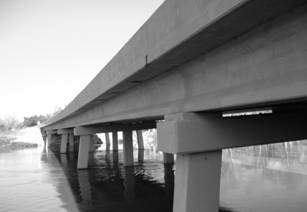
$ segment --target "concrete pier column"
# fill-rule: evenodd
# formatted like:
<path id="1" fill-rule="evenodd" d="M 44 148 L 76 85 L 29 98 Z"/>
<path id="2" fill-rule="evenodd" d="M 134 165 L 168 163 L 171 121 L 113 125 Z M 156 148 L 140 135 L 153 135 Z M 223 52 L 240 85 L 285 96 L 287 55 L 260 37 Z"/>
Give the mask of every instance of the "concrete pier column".
<path id="1" fill-rule="evenodd" d="M 95 146 L 94 137 L 92 134 L 90 137 L 90 143 L 89 152 L 94 152 L 95 150 Z"/>
<path id="2" fill-rule="evenodd" d="M 77 168 L 80 169 L 84 169 L 88 168 L 88 164 L 89 152 L 90 145 L 91 135 L 80 135 L 79 147 L 78 160 Z"/>
<path id="3" fill-rule="evenodd" d="M 110 151 L 110 137 L 108 132 L 106 133 L 105 133 L 106 147 L 106 151 Z"/>
<path id="4" fill-rule="evenodd" d="M 69 135 L 73 132 L 72 129 L 59 129 L 58 131 L 57 129 L 57 134 L 60 134 L 61 136 L 60 151 L 60 153 L 66 153 L 67 151 L 67 147 L 69 140 L 70 135 L 69 137 Z"/>
<path id="5" fill-rule="evenodd" d="M 113 151 L 118 151 L 118 132 L 117 131 L 113 131 L 112 134 L 112 141 Z"/>
<path id="6" fill-rule="evenodd" d="M 50 146 L 52 142 L 52 134 L 48 134 L 47 132 L 47 147 L 51 147 Z"/>
<path id="7" fill-rule="evenodd" d="M 191 211 L 196 212 L 218 212 L 219 206 L 220 175 L 221 169 L 221 162 L 222 150 L 219 151 L 196 154 L 179 154 L 177 155 L 175 179 L 174 203 L 173 208 L 173 212 L 187 212 Z"/>
<path id="8" fill-rule="evenodd" d="M 139 163 L 143 163 L 144 161 L 144 149 L 138 149 L 138 161 Z"/>
<path id="9" fill-rule="evenodd" d="M 167 153 L 163 153 L 163 160 L 164 164 L 170 164 L 174 163 L 174 154 Z"/>
<path id="10" fill-rule="evenodd" d="M 138 145 L 138 149 L 139 149 L 143 150 L 144 148 L 144 144 L 142 130 L 136 130 L 137 139 Z"/>
<path id="11" fill-rule="evenodd" d="M 124 166 L 133 166 L 134 162 L 133 153 L 133 145 L 132 130 L 124 130 L 123 133 L 123 143 L 124 161 Z"/>
<path id="12" fill-rule="evenodd" d="M 68 138 L 68 134 L 66 133 L 65 133 L 61 135 L 61 140 L 60 153 L 66 153 L 67 151 Z"/>
<path id="13" fill-rule="evenodd" d="M 44 149 L 46 147 L 47 143 L 47 135 L 46 131 L 45 131 L 41 129 L 41 133 L 44 144 Z"/>
<path id="14" fill-rule="evenodd" d="M 74 152 L 74 134 L 73 133 L 69 133 L 69 152 Z"/>
<path id="15" fill-rule="evenodd" d="M 47 147 L 50 147 L 54 142 L 55 144 L 55 138 L 56 140 L 55 135 L 57 132 L 56 130 L 48 130 L 47 132 L 46 130 L 47 137 L 46 141 L 47 145 Z"/>

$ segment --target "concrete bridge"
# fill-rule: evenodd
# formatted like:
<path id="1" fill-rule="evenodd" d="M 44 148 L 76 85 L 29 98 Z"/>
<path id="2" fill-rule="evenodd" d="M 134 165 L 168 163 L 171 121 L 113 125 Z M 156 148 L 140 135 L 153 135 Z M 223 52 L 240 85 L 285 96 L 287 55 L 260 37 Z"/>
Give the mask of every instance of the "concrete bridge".
<path id="1" fill-rule="evenodd" d="M 75 136 L 80 138 L 79 145 L 78 168 L 87 168 L 89 150 L 91 146 L 91 136 L 96 133 L 112 133 L 113 146 L 117 149 L 117 131 L 123 131 L 124 149 L 124 165 L 128 166 L 133 165 L 132 131 L 137 130 L 140 148 L 142 148 L 142 130 L 146 129 L 157 128 L 159 150 L 165 153 L 165 157 L 172 161 L 172 154 L 177 154 L 175 179 L 174 212 L 218 211 L 221 161 L 221 149 L 228 148 L 295 140 L 307 138 L 307 113 L 306 109 L 307 87 L 307 13 L 306 0 L 166 0 L 161 6 L 107 65 L 65 109 L 42 126 L 43 135 L 47 137 L 47 142 L 52 144 L 55 134 L 61 134 L 61 152 L 65 153 L 68 141 L 72 147 Z"/>

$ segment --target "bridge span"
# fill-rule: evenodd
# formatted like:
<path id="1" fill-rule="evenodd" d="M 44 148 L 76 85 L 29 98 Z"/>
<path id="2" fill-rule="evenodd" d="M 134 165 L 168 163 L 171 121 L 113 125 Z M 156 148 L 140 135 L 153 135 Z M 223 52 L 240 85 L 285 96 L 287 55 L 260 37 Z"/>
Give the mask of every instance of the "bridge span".
<path id="1" fill-rule="evenodd" d="M 41 126 L 42 133 L 48 144 L 53 144 L 56 133 L 61 135 L 61 152 L 65 154 L 68 141 L 69 150 L 73 149 L 74 139 L 79 138 L 78 168 L 87 168 L 89 151 L 92 147 L 94 133 L 112 133 L 115 150 L 118 144 L 117 131 L 123 131 L 124 149 L 124 164 L 128 166 L 133 165 L 132 131 L 137 130 L 140 149 L 142 146 L 142 130 L 157 128 L 158 149 L 165 153 L 165 162 L 173 162 L 172 154 L 177 154 L 176 165 L 174 204 L 173 210 L 177 212 L 218 211 L 221 161 L 221 149 L 228 148 L 295 140 L 307 138 L 307 8 L 305 0 L 166 0 L 152 16 L 89 84 L 63 111 Z"/>

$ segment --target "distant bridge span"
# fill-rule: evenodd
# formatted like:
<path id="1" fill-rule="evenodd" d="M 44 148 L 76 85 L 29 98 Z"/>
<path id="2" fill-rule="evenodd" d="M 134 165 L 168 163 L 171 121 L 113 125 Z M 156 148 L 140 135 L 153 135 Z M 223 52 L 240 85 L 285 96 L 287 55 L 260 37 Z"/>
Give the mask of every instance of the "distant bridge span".
<path id="1" fill-rule="evenodd" d="M 48 141 L 52 140 L 52 134 L 57 133 L 64 135 L 62 141 L 69 138 L 65 135 L 74 129 L 74 134 L 80 137 L 78 168 L 86 168 L 90 140 L 89 135 L 100 132 L 111 132 L 124 131 L 124 143 L 125 165 L 131 165 L 131 131 L 156 127 L 156 120 L 164 120 L 157 123 L 158 135 L 158 148 L 163 152 L 177 154 L 174 211 L 218 211 L 221 149 L 225 148 L 286 141 L 307 138 L 307 113 L 306 109 L 307 87 L 307 11 L 306 0 L 166 0 L 161 6 L 107 65 L 89 84 L 61 113 L 42 125 L 42 131 L 48 134 Z M 255 110 L 255 108 L 270 110 L 272 114 L 250 116 L 222 118 L 220 114 L 229 111 Z"/>

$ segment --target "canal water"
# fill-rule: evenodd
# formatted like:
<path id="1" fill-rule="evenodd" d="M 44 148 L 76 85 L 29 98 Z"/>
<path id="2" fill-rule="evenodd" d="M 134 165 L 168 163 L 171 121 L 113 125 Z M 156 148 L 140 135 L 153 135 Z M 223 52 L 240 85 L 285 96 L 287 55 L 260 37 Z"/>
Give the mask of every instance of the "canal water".
<path id="1" fill-rule="evenodd" d="M 76 171 L 76 154 L 61 155 L 39 148 L 14 151 L 0 154 L 0 212 L 13 211 L 71 211 L 76 212 L 91 211 L 120 212 L 124 211 L 143 212 L 172 212 L 172 206 L 174 175 L 174 166 L 162 164 L 162 155 L 152 151 L 134 152 L 136 162 L 134 167 L 124 168 L 122 162 L 122 152 L 116 153 L 101 151 L 91 155 L 90 162 L 91 169 Z M 221 175 L 220 203 L 221 211 L 246 212 L 307 212 L 307 141 L 301 141 L 282 144 L 260 146 L 228 150 L 223 150 L 223 159 Z"/>

